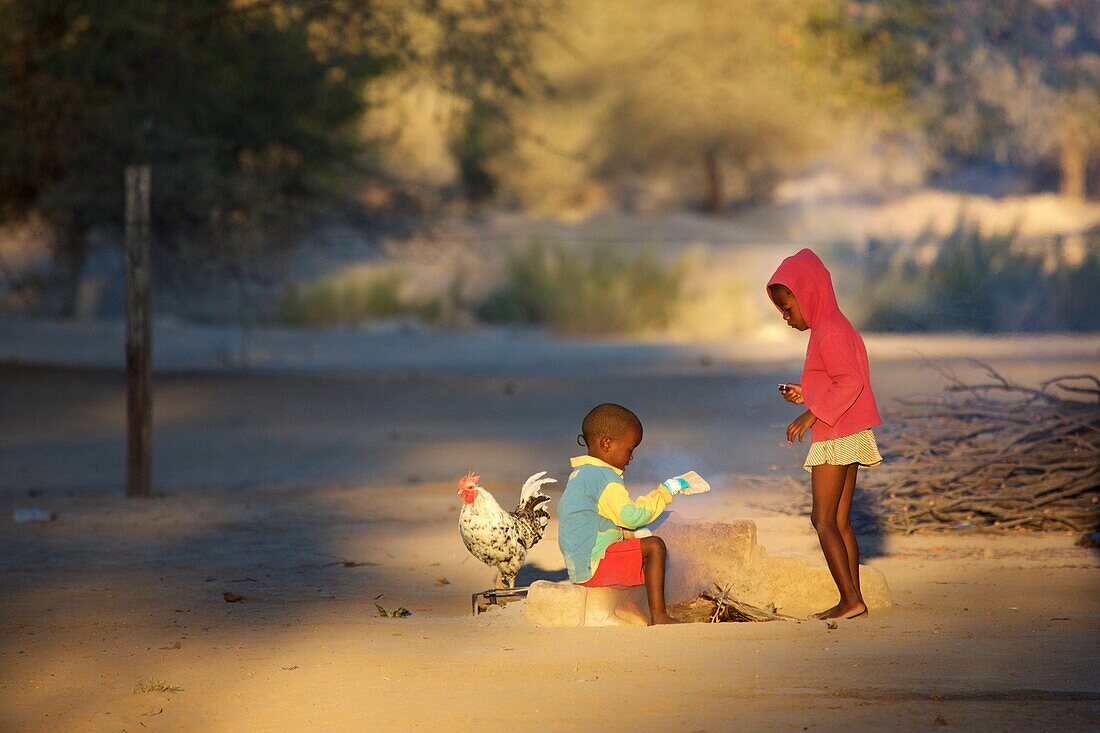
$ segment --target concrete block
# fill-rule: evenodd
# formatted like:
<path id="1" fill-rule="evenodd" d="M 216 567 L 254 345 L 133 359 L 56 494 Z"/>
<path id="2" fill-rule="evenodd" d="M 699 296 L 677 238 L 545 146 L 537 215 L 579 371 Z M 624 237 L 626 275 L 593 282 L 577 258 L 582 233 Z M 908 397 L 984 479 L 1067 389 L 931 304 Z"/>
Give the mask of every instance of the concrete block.
<path id="1" fill-rule="evenodd" d="M 525 603 L 525 617 L 528 622 L 541 627 L 572 627 L 581 626 L 585 624 L 586 588 L 567 582 L 554 582 L 543 580 L 537 580 L 531 584 Z"/>
<path id="2" fill-rule="evenodd" d="M 545 627 L 616 626 L 646 625 L 648 621 L 648 608 L 643 587 L 624 589 L 602 588 L 588 588 L 565 581 L 557 583 L 543 580 L 533 582 L 528 592 L 524 610 L 526 620 L 535 625 Z"/>
<path id="3" fill-rule="evenodd" d="M 747 520 L 715 521 L 686 520 L 670 512 L 657 525 L 651 525 L 654 534 L 663 538 L 670 551 L 666 576 L 666 599 L 671 604 L 692 599 L 700 592 L 714 589 L 715 584 L 730 589 L 732 597 L 763 608 L 773 604 L 783 612 L 802 615 L 826 609 L 839 601 L 839 595 L 822 558 L 816 556 L 814 564 L 801 557 L 769 557 L 764 548 L 757 544 L 757 530 L 754 522 Z M 877 609 L 892 606 L 892 598 L 884 575 L 878 570 L 860 565 L 861 588 L 869 608 Z"/>
<path id="4" fill-rule="evenodd" d="M 764 606 L 773 602 L 781 612 L 802 616 L 831 607 L 839 600 L 839 594 L 825 563 L 815 565 L 800 557 L 768 557 L 764 555 L 751 565 L 748 574 L 734 587 L 734 595 L 754 605 Z M 865 602 L 871 610 L 892 606 L 892 598 L 884 575 L 880 570 L 860 565 L 860 583 Z"/>
<path id="5" fill-rule="evenodd" d="M 666 599 L 670 603 L 693 599 L 700 591 L 713 590 L 715 583 L 726 585 L 744 577 L 757 549 L 755 523 L 747 520 L 721 521 L 686 520 L 671 512 L 657 526 L 651 525 L 653 533 L 664 540 L 669 551 L 666 575 Z"/>

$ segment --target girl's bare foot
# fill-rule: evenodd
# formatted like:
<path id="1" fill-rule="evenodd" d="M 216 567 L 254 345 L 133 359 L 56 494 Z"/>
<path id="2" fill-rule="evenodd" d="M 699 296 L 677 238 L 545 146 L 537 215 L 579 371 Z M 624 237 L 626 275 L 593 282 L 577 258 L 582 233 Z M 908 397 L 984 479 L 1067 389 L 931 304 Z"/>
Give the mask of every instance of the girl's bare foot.
<path id="1" fill-rule="evenodd" d="M 673 624 L 680 624 L 682 622 L 671 616 L 666 613 L 666 614 L 651 617 L 650 626 L 656 625 Z"/>
<path id="2" fill-rule="evenodd" d="M 825 611 L 819 613 L 813 614 L 812 618 L 820 620 L 841 619 L 852 619 L 868 616 L 868 609 L 866 605 L 863 601 L 858 601 L 847 603 L 842 601 L 835 606 Z"/>

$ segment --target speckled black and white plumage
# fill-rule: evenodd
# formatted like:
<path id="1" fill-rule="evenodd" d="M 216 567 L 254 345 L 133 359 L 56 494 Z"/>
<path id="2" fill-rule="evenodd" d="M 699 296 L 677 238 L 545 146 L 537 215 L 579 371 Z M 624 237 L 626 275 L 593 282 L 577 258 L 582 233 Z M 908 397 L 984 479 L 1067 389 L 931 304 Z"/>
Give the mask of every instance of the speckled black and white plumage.
<path id="1" fill-rule="evenodd" d="M 540 491 L 542 485 L 556 480 L 544 478 L 546 471 L 533 475 L 524 483 L 518 508 L 512 513 L 504 511 L 492 495 L 480 485 L 476 487 L 477 495 L 472 503 L 463 503 L 459 518 L 460 534 L 467 549 L 483 563 L 498 570 L 498 587 L 514 587 L 516 576 L 525 561 L 528 550 L 540 540 L 549 520 L 549 514 L 543 505 L 551 499 Z"/>

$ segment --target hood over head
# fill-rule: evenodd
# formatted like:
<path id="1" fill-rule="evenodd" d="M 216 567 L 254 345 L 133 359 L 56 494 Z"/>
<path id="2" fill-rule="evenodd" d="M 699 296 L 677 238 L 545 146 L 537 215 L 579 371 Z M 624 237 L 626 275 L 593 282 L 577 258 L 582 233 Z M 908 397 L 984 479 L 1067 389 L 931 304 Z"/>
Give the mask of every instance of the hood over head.
<path id="1" fill-rule="evenodd" d="M 839 309 L 829 272 L 818 256 L 810 249 L 804 248 L 798 252 L 784 259 L 768 282 L 768 287 L 774 284 L 784 285 L 792 292 L 807 324 L 812 329 L 825 316 L 831 312 Z"/>

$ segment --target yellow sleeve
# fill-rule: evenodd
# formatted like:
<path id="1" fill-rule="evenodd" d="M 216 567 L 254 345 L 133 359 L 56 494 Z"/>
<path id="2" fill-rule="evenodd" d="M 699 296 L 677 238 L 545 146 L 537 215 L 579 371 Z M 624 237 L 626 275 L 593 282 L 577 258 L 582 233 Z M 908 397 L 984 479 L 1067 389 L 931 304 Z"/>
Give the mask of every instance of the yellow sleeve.
<path id="1" fill-rule="evenodd" d="M 624 484 L 617 482 L 609 482 L 601 492 L 597 505 L 597 512 L 620 527 L 634 529 L 650 523 L 662 513 L 672 500 L 672 495 L 665 487 L 659 487 L 635 500 L 631 500 Z"/>

